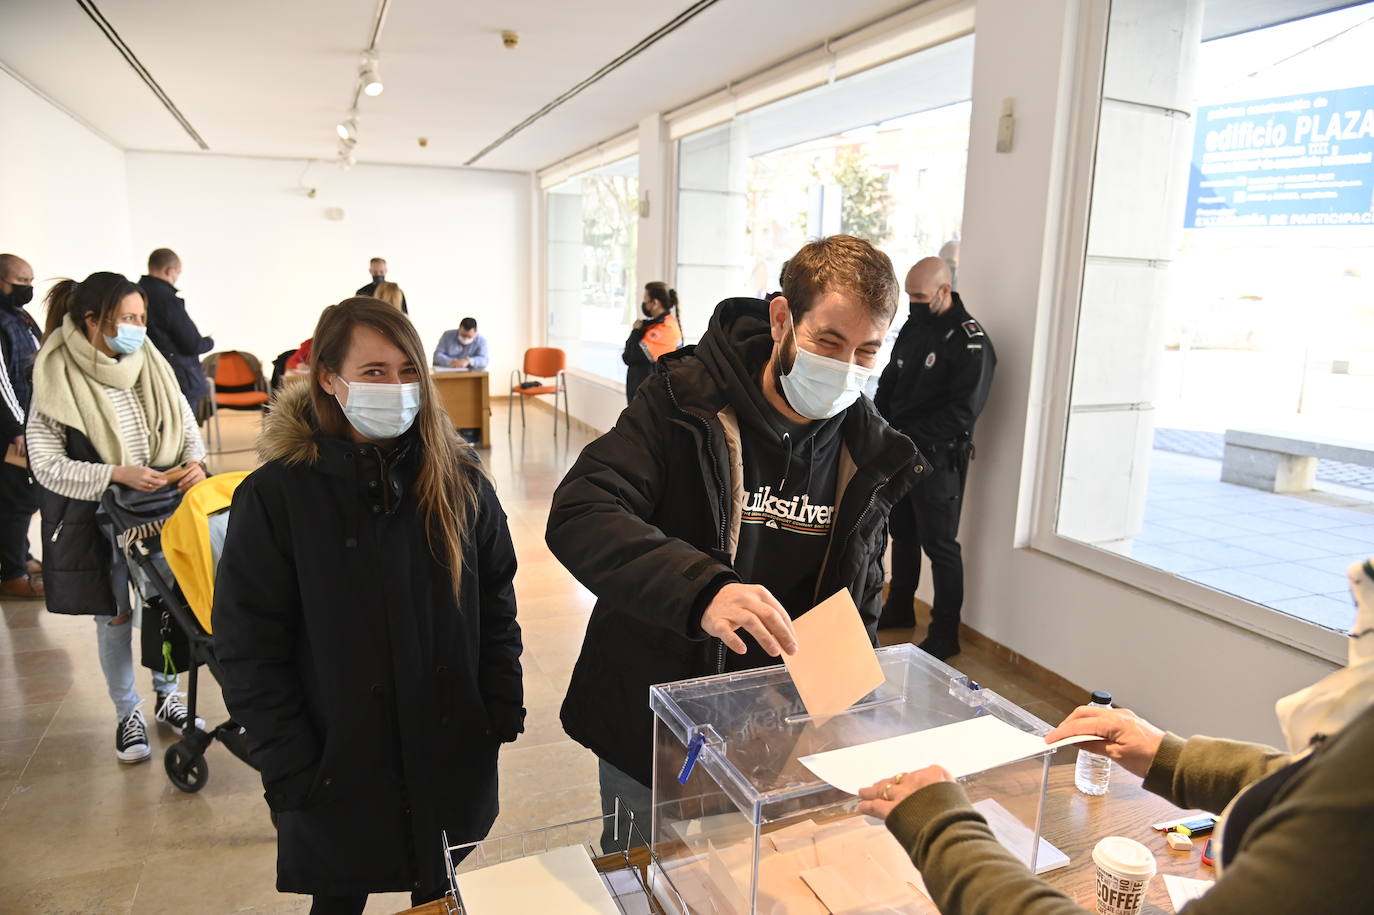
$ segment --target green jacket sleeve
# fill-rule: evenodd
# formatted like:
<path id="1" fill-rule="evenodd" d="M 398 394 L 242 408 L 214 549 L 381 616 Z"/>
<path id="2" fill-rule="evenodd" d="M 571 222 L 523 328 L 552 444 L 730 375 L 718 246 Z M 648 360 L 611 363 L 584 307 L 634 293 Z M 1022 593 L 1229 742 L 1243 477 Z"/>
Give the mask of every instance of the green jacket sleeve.
<path id="1" fill-rule="evenodd" d="M 1288 764 L 1290 757 L 1268 746 L 1222 739 L 1197 736 L 1185 740 L 1171 733 L 1166 735 L 1144 779 L 1144 788 L 1181 807 L 1200 809 L 1215 813 L 1221 812 L 1244 787 Z"/>
<path id="2" fill-rule="evenodd" d="M 1184 908 L 1184 915 L 1275 915 L 1292 912 L 1363 912 L 1368 904 L 1364 882 L 1354 877 L 1368 867 L 1368 851 L 1374 847 L 1374 780 L 1369 777 L 1369 759 L 1374 758 L 1374 713 L 1371 709 L 1333 739 L 1332 744 L 1279 790 L 1268 808 L 1252 822 L 1242 838 L 1234 860 L 1208 895 Z M 918 791 L 891 812 L 886 825 L 911 856 L 944 915 L 1065 915 L 1087 911 L 1034 875 L 997 843 L 983 818 L 971 807 L 960 785 L 941 782 Z M 1243 788 L 1294 761 L 1288 755 L 1261 745 L 1199 737 L 1184 740 L 1168 734 L 1148 771 L 1145 786 L 1181 806 L 1222 810 Z"/>
<path id="3" fill-rule="evenodd" d="M 1078 915 L 1086 910 L 1036 876 L 996 840 L 984 818 L 971 805 L 961 785 L 943 781 L 915 792 L 889 814 L 886 824 L 919 869 L 938 908 L 945 915 Z"/>

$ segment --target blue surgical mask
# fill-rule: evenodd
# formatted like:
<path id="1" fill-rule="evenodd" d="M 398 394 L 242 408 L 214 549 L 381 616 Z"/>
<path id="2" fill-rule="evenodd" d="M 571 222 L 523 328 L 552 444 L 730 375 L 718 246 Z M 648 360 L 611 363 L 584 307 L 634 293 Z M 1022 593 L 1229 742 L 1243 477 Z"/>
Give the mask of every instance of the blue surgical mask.
<path id="1" fill-rule="evenodd" d="M 826 420 L 841 413 L 856 401 L 875 370 L 856 364 L 824 357 L 802 348 L 797 341 L 794 326 L 792 332 L 796 355 L 792 368 L 788 373 L 779 377 L 787 402 L 798 414 L 813 420 Z"/>
<path id="2" fill-rule="evenodd" d="M 420 407 L 420 383 L 405 383 L 399 384 L 381 383 L 347 382 L 336 376 L 337 380 L 344 385 L 348 393 L 347 403 L 340 402 L 341 409 L 352 426 L 367 439 L 377 441 L 394 439 L 405 433 L 412 426 Z"/>
<path id="3" fill-rule="evenodd" d="M 147 332 L 145 327 L 131 324 L 118 324 L 115 337 L 104 336 L 104 339 L 108 346 L 117 354 L 128 355 L 138 351 L 144 344 Z"/>

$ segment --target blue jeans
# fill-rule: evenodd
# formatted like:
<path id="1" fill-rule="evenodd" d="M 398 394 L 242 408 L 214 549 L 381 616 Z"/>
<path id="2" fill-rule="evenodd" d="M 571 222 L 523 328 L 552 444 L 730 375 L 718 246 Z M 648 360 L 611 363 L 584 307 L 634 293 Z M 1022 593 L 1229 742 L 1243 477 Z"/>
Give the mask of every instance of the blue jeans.
<path id="1" fill-rule="evenodd" d="M 615 835 L 615 821 L 605 819 L 600 843 L 603 855 L 627 850 L 630 844 L 628 811 L 634 815 L 634 845 L 644 845 L 651 837 L 652 791 L 632 777 L 603 760 L 598 760 L 598 769 L 602 816 L 609 816 L 615 813 L 617 796 L 620 800 L 619 839 Z"/>
<path id="2" fill-rule="evenodd" d="M 134 628 L 131 615 L 119 624 L 111 625 L 112 616 L 95 616 L 99 657 L 110 697 L 116 708 L 118 718 L 122 720 L 132 714 L 141 701 L 135 686 L 132 635 Z M 179 677 L 173 676 L 169 677 L 155 670 L 152 675 L 154 689 L 160 697 L 176 690 Z"/>

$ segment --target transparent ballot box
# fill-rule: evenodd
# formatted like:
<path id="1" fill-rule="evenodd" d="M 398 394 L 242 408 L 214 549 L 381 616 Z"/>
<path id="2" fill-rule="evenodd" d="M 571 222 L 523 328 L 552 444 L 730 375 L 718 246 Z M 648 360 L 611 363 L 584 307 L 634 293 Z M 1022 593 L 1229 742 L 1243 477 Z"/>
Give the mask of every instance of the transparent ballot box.
<path id="1" fill-rule="evenodd" d="M 809 717 L 787 671 L 781 666 L 651 686 L 650 703 L 655 714 L 652 847 L 662 869 L 654 891 L 667 910 L 680 913 L 791 915 L 843 911 L 845 897 L 880 912 L 936 912 L 909 858 L 879 821 L 857 814 L 858 798 L 822 781 L 799 760 L 804 757 L 991 715 L 1024 732 L 1041 735 L 1051 730 L 1047 724 L 909 643 L 877 650 L 885 683 L 845 712 L 820 721 Z M 972 802 L 987 814 L 999 839 L 1035 871 L 1047 848 L 1038 837 L 1052 749 L 1046 752 L 960 779 Z M 680 781 L 690 754 L 696 754 L 685 781 Z M 939 760 L 913 760 L 908 770 Z"/>
<path id="2" fill-rule="evenodd" d="M 687 903 L 672 892 L 634 816 L 616 800 L 614 813 L 456 845 L 444 833 L 443 845 L 449 888 L 441 903 L 445 915 L 506 915 L 559 912 L 572 915 L 672 915 L 686 911 Z M 604 828 L 613 829 L 611 846 L 598 855 L 596 848 Z"/>

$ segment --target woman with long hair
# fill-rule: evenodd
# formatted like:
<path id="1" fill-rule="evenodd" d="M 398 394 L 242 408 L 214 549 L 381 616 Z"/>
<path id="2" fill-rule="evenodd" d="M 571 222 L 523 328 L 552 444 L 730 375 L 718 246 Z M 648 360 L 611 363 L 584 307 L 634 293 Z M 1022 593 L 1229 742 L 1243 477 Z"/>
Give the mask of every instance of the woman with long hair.
<path id="1" fill-rule="evenodd" d="M 112 484 L 147 493 L 172 485 L 166 472 L 177 467 L 181 492 L 205 478 L 204 448 L 195 419 L 169 364 L 155 347 L 146 345 L 146 298 L 140 287 L 119 274 L 99 271 L 79 283 L 69 279 L 58 282 L 47 295 L 46 337 L 35 359 L 33 404 L 27 427 L 27 448 L 32 474 L 40 486 L 47 609 L 53 612 L 94 615 L 100 661 L 117 718 L 115 747 L 118 761 L 132 764 L 150 757 L 147 729 L 135 683 L 127 586 L 120 580 L 112 546 L 97 524 L 98 501 Z M 155 720 L 180 732 L 188 722 L 189 715 L 177 691 L 177 678 L 154 670 Z"/>
<path id="2" fill-rule="evenodd" d="M 390 305 L 399 312 L 403 311 L 404 295 L 399 285 L 391 282 L 384 281 L 377 284 L 373 293 L 374 297 Z"/>
<path id="3" fill-rule="evenodd" d="M 438 400 L 419 336 L 405 315 L 375 299 L 357 296 L 325 309 L 314 332 L 310 381 L 284 387 L 272 404 L 258 448 L 265 463 L 237 489 L 216 585 L 212 624 L 227 706 L 244 731 L 278 825 L 278 890 L 314 895 L 312 913 L 362 913 L 369 893 L 409 890 L 416 905 L 439 897 L 447 888 L 440 831 L 455 844 L 483 839 L 497 815 L 497 748 L 523 731 L 521 639 L 512 584 L 516 562 L 504 512 L 472 449 L 459 439 Z"/>
<path id="4" fill-rule="evenodd" d="M 643 318 L 635 322 L 625 344 L 622 359 L 627 366 L 626 389 L 627 403 L 632 402 L 639 387 L 651 374 L 654 365 L 661 356 L 680 348 L 684 341 L 679 319 L 677 293 L 663 282 L 655 281 L 646 284 L 641 307 Z"/>

